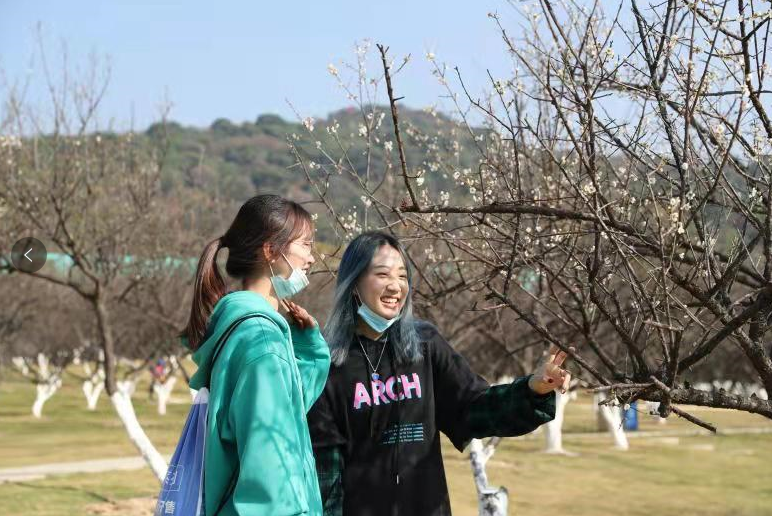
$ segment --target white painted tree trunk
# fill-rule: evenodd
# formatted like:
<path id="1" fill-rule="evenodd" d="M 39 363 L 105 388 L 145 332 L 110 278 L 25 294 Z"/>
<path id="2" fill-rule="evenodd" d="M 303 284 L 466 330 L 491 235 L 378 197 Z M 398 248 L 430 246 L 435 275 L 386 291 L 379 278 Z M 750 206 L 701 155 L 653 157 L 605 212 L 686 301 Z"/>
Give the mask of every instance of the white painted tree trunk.
<path id="1" fill-rule="evenodd" d="M 83 382 L 82 389 L 87 401 L 87 407 L 89 411 L 94 411 L 96 409 L 99 398 L 104 389 L 105 372 L 103 366 L 99 365 L 96 371 L 93 371 L 87 360 L 81 363 L 88 378 Z"/>
<path id="2" fill-rule="evenodd" d="M 58 373 L 52 373 L 49 367 L 49 358 L 42 353 L 37 354 L 37 367 L 36 398 L 32 407 L 32 413 L 34 417 L 41 418 L 44 404 L 50 399 L 61 386 L 61 375 Z"/>
<path id="3" fill-rule="evenodd" d="M 607 430 L 612 434 L 616 448 L 622 450 L 629 450 L 629 444 L 622 425 L 622 419 L 619 407 L 606 405 L 598 405 L 599 402 L 606 399 L 606 393 L 598 393 L 595 398 L 595 402 L 598 412 L 599 421 L 602 421 Z"/>
<path id="4" fill-rule="evenodd" d="M 496 488 L 488 485 L 487 475 L 485 471 L 486 463 L 492 456 L 499 438 L 492 438 L 488 445 L 483 446 L 482 441 L 478 439 L 473 439 L 470 445 L 470 461 L 477 490 L 478 496 L 478 500 L 479 516 L 506 516 L 508 509 L 508 493 L 505 487 Z"/>
<path id="5" fill-rule="evenodd" d="M 166 415 L 167 404 L 177 379 L 173 376 L 168 378 L 163 384 L 157 381 L 153 385 L 153 390 L 157 397 L 158 413 L 160 415 Z"/>
<path id="6" fill-rule="evenodd" d="M 49 361 L 47 356 L 42 353 L 38 353 L 37 358 L 38 369 L 38 373 L 44 380 L 50 376 L 49 365 Z"/>
<path id="7" fill-rule="evenodd" d="M 82 389 L 87 401 L 87 407 L 89 411 L 93 411 L 97 409 L 98 400 L 104 388 L 104 382 L 100 380 L 89 379 L 83 382 Z"/>
<path id="8" fill-rule="evenodd" d="M 28 377 L 30 376 L 30 371 L 23 357 L 12 357 L 12 363 L 14 366 L 23 376 Z"/>
<path id="9" fill-rule="evenodd" d="M 166 475 L 167 467 L 167 463 L 161 455 L 155 448 L 143 430 L 136 416 L 130 396 L 120 390 L 111 396 L 112 403 L 131 441 L 139 451 L 145 461 L 150 465 L 151 469 L 159 481 L 163 481 Z"/>
<path id="10" fill-rule="evenodd" d="M 50 399 L 61 386 L 61 379 L 56 376 L 50 376 L 45 383 L 40 383 L 36 384 L 36 398 L 32 407 L 32 413 L 35 418 L 41 418 L 44 404 Z"/>
<path id="11" fill-rule="evenodd" d="M 116 384 L 118 391 L 125 395 L 130 399 L 132 398 L 136 390 L 136 385 L 137 381 L 134 379 L 126 379 L 128 380 L 117 381 Z"/>
<path id="12" fill-rule="evenodd" d="M 662 425 L 667 423 L 667 418 L 662 418 L 659 414 L 659 410 L 660 402 L 646 402 L 648 411 L 650 415 L 656 418 L 658 423 Z"/>
<path id="13" fill-rule="evenodd" d="M 568 455 L 562 444 L 562 426 L 564 419 L 565 408 L 570 399 L 570 394 L 563 394 L 556 391 L 556 411 L 555 418 L 551 421 L 543 425 L 545 429 L 544 431 L 546 439 L 546 448 L 545 452 L 549 454 L 559 454 Z"/>

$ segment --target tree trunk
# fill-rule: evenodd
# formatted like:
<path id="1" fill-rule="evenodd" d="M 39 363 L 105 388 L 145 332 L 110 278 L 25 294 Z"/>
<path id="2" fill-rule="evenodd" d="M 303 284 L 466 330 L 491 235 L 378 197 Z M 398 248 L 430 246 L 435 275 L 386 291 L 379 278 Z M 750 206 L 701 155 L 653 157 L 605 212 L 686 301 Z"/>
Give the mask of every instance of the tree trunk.
<path id="1" fill-rule="evenodd" d="M 176 382 L 176 377 L 171 376 L 163 383 L 157 381 L 153 385 L 153 390 L 157 397 L 158 411 L 158 415 L 165 415 L 168 401 Z"/>
<path id="2" fill-rule="evenodd" d="M 107 311 L 103 304 L 97 299 L 93 299 L 93 307 L 96 313 L 99 332 L 100 332 L 102 349 L 104 353 L 105 385 L 105 390 L 111 397 L 117 392 L 116 383 L 116 360 L 114 339 Z"/>
<path id="3" fill-rule="evenodd" d="M 595 405 L 597 406 L 599 423 L 600 421 L 603 425 L 612 435 L 616 448 L 622 450 L 629 450 L 629 444 L 622 425 L 622 419 L 620 411 L 618 407 L 606 405 L 599 405 L 598 403 L 606 399 L 606 393 L 598 393 L 595 398 Z"/>
<path id="4" fill-rule="evenodd" d="M 42 418 L 42 409 L 47 400 L 50 399 L 61 386 L 61 374 L 58 372 L 52 372 L 49 367 L 49 360 L 47 356 L 42 353 L 38 353 L 37 358 L 37 367 L 36 398 L 32 408 L 32 415 L 37 418 Z"/>
<path id="5" fill-rule="evenodd" d="M 96 410 L 98 400 L 104 388 L 104 382 L 100 379 L 93 379 L 84 380 L 82 388 L 87 401 L 87 407 L 90 412 Z"/>
<path id="6" fill-rule="evenodd" d="M 549 454 L 559 454 L 568 455 L 562 444 L 562 426 L 564 419 L 565 408 L 570 399 L 570 395 L 556 392 L 556 411 L 555 418 L 544 425 L 546 441 L 546 448 L 545 452 Z"/>
<path id="7" fill-rule="evenodd" d="M 486 463 L 494 453 L 496 444 L 499 442 L 499 438 L 493 437 L 485 447 L 480 439 L 473 439 L 470 445 L 470 461 L 472 468 L 478 495 L 479 516 L 506 516 L 508 508 L 508 493 L 506 488 L 502 487 L 497 488 L 488 485 L 487 475 L 485 471 Z"/>
<path id="8" fill-rule="evenodd" d="M 26 377 L 30 376 L 30 371 L 23 357 L 12 357 L 12 363 L 21 374 Z"/>
<path id="9" fill-rule="evenodd" d="M 660 416 L 658 410 L 659 410 L 660 402 L 646 402 L 647 409 L 649 414 L 657 419 L 658 424 L 663 425 L 667 423 L 667 419 Z"/>
<path id="10" fill-rule="evenodd" d="M 121 382 L 123 389 L 119 391 L 116 379 L 116 359 L 113 334 L 109 321 L 107 310 L 97 297 L 92 300 L 92 305 L 96 313 L 104 356 L 105 378 L 105 389 L 109 395 L 114 408 L 123 425 L 130 439 L 161 483 L 165 479 L 167 463 L 153 445 L 145 433 L 136 417 L 131 398 L 136 382 L 132 381 Z"/>
<path id="11" fill-rule="evenodd" d="M 136 392 L 137 379 L 126 379 L 116 382 L 117 390 L 123 394 L 130 400 Z"/>
<path id="12" fill-rule="evenodd" d="M 98 400 L 104 388 L 105 373 L 102 364 L 104 361 L 103 351 L 100 358 L 96 365 L 96 370 L 93 371 L 88 361 L 83 361 L 82 366 L 87 378 L 83 383 L 82 388 L 84 394 L 86 398 L 88 411 L 92 411 L 96 410 Z"/>
<path id="13" fill-rule="evenodd" d="M 158 451 L 154 447 L 144 431 L 136 417 L 131 399 L 125 392 L 115 392 L 110 398 L 114 408 L 124 426 L 130 440 L 135 446 L 149 466 L 159 481 L 162 483 L 166 475 L 167 467 L 167 463 Z"/>
<path id="14" fill-rule="evenodd" d="M 36 384 L 36 398 L 32 408 L 32 415 L 37 418 L 42 418 L 42 409 L 47 400 L 49 400 L 61 386 L 61 378 L 54 376 L 50 376 L 45 383 L 40 383 Z"/>

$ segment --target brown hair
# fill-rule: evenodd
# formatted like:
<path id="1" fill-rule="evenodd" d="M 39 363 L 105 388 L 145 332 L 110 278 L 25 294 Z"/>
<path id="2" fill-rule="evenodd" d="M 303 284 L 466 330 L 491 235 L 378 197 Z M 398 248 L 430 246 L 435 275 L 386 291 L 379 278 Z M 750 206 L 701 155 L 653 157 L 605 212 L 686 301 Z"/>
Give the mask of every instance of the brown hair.
<path id="1" fill-rule="evenodd" d="M 191 311 L 188 323 L 182 334 L 191 349 L 196 350 L 202 342 L 210 316 L 215 305 L 227 292 L 227 285 L 217 265 L 217 254 L 222 247 L 230 249 L 225 267 L 228 276 L 238 279 L 244 279 L 255 275 L 266 262 L 262 247 L 267 243 L 271 244 L 275 253 L 284 252 L 291 243 L 311 231 L 313 224 L 310 214 L 299 204 L 276 195 L 260 195 L 251 198 L 242 205 L 230 227 L 223 236 L 210 242 L 205 248 L 199 260 L 195 280 Z"/>

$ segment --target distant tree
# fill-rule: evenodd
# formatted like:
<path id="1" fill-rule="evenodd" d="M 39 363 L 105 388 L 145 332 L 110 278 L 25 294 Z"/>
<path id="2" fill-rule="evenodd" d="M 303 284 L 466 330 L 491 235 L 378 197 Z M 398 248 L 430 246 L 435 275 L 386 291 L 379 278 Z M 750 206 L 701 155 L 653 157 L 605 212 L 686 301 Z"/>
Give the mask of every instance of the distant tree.
<path id="1" fill-rule="evenodd" d="M 66 255 L 73 265 L 63 274 L 44 269 L 30 274 L 31 278 L 67 289 L 81 298 L 91 313 L 97 329 L 96 336 L 104 355 L 105 389 L 130 438 L 160 480 L 165 477 L 166 463 L 145 434 L 136 417 L 130 398 L 118 390 L 116 366 L 119 334 L 117 328 L 123 315 L 122 298 L 151 275 L 150 265 L 159 265 L 171 223 L 163 218 L 159 177 L 166 150 L 165 140 L 147 141 L 130 132 L 119 135 L 100 125 L 98 113 L 108 82 L 109 70 L 96 63 L 84 74 L 74 78 L 64 65 L 55 82 L 41 50 L 46 85 L 50 94 L 47 105 L 35 105 L 16 87 L 8 87 L 0 127 L 0 181 L 4 186 L 0 193 L 1 204 L 10 208 L 5 216 L 14 218 L 17 229 L 46 243 L 50 250 Z M 10 249 L 12 235 L 3 234 L 3 249 Z"/>

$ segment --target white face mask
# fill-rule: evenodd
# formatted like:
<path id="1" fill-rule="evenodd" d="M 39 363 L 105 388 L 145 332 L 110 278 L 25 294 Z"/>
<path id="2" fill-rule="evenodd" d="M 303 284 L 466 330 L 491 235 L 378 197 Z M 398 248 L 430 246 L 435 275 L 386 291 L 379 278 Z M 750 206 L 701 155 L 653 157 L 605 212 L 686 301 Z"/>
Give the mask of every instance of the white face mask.
<path id="1" fill-rule="evenodd" d="M 373 311 L 362 299 L 358 292 L 356 292 L 359 304 L 357 312 L 358 314 L 368 326 L 378 333 L 383 333 L 397 321 L 401 318 L 401 313 L 391 319 L 387 319 Z"/>
<path id="2" fill-rule="evenodd" d="M 401 314 L 391 319 L 387 319 L 374 312 L 369 306 L 362 302 L 359 307 L 357 313 L 365 322 L 371 328 L 378 333 L 383 333 L 395 322 L 400 319 Z"/>
<path id="3" fill-rule="evenodd" d="M 290 265 L 292 272 L 289 278 L 285 278 L 275 275 L 269 262 L 269 267 L 271 271 L 272 275 L 270 279 L 277 297 L 280 299 L 286 299 L 291 297 L 302 291 L 305 287 L 309 285 L 309 281 L 303 269 L 295 269 L 283 253 L 282 254 L 285 260 Z"/>

